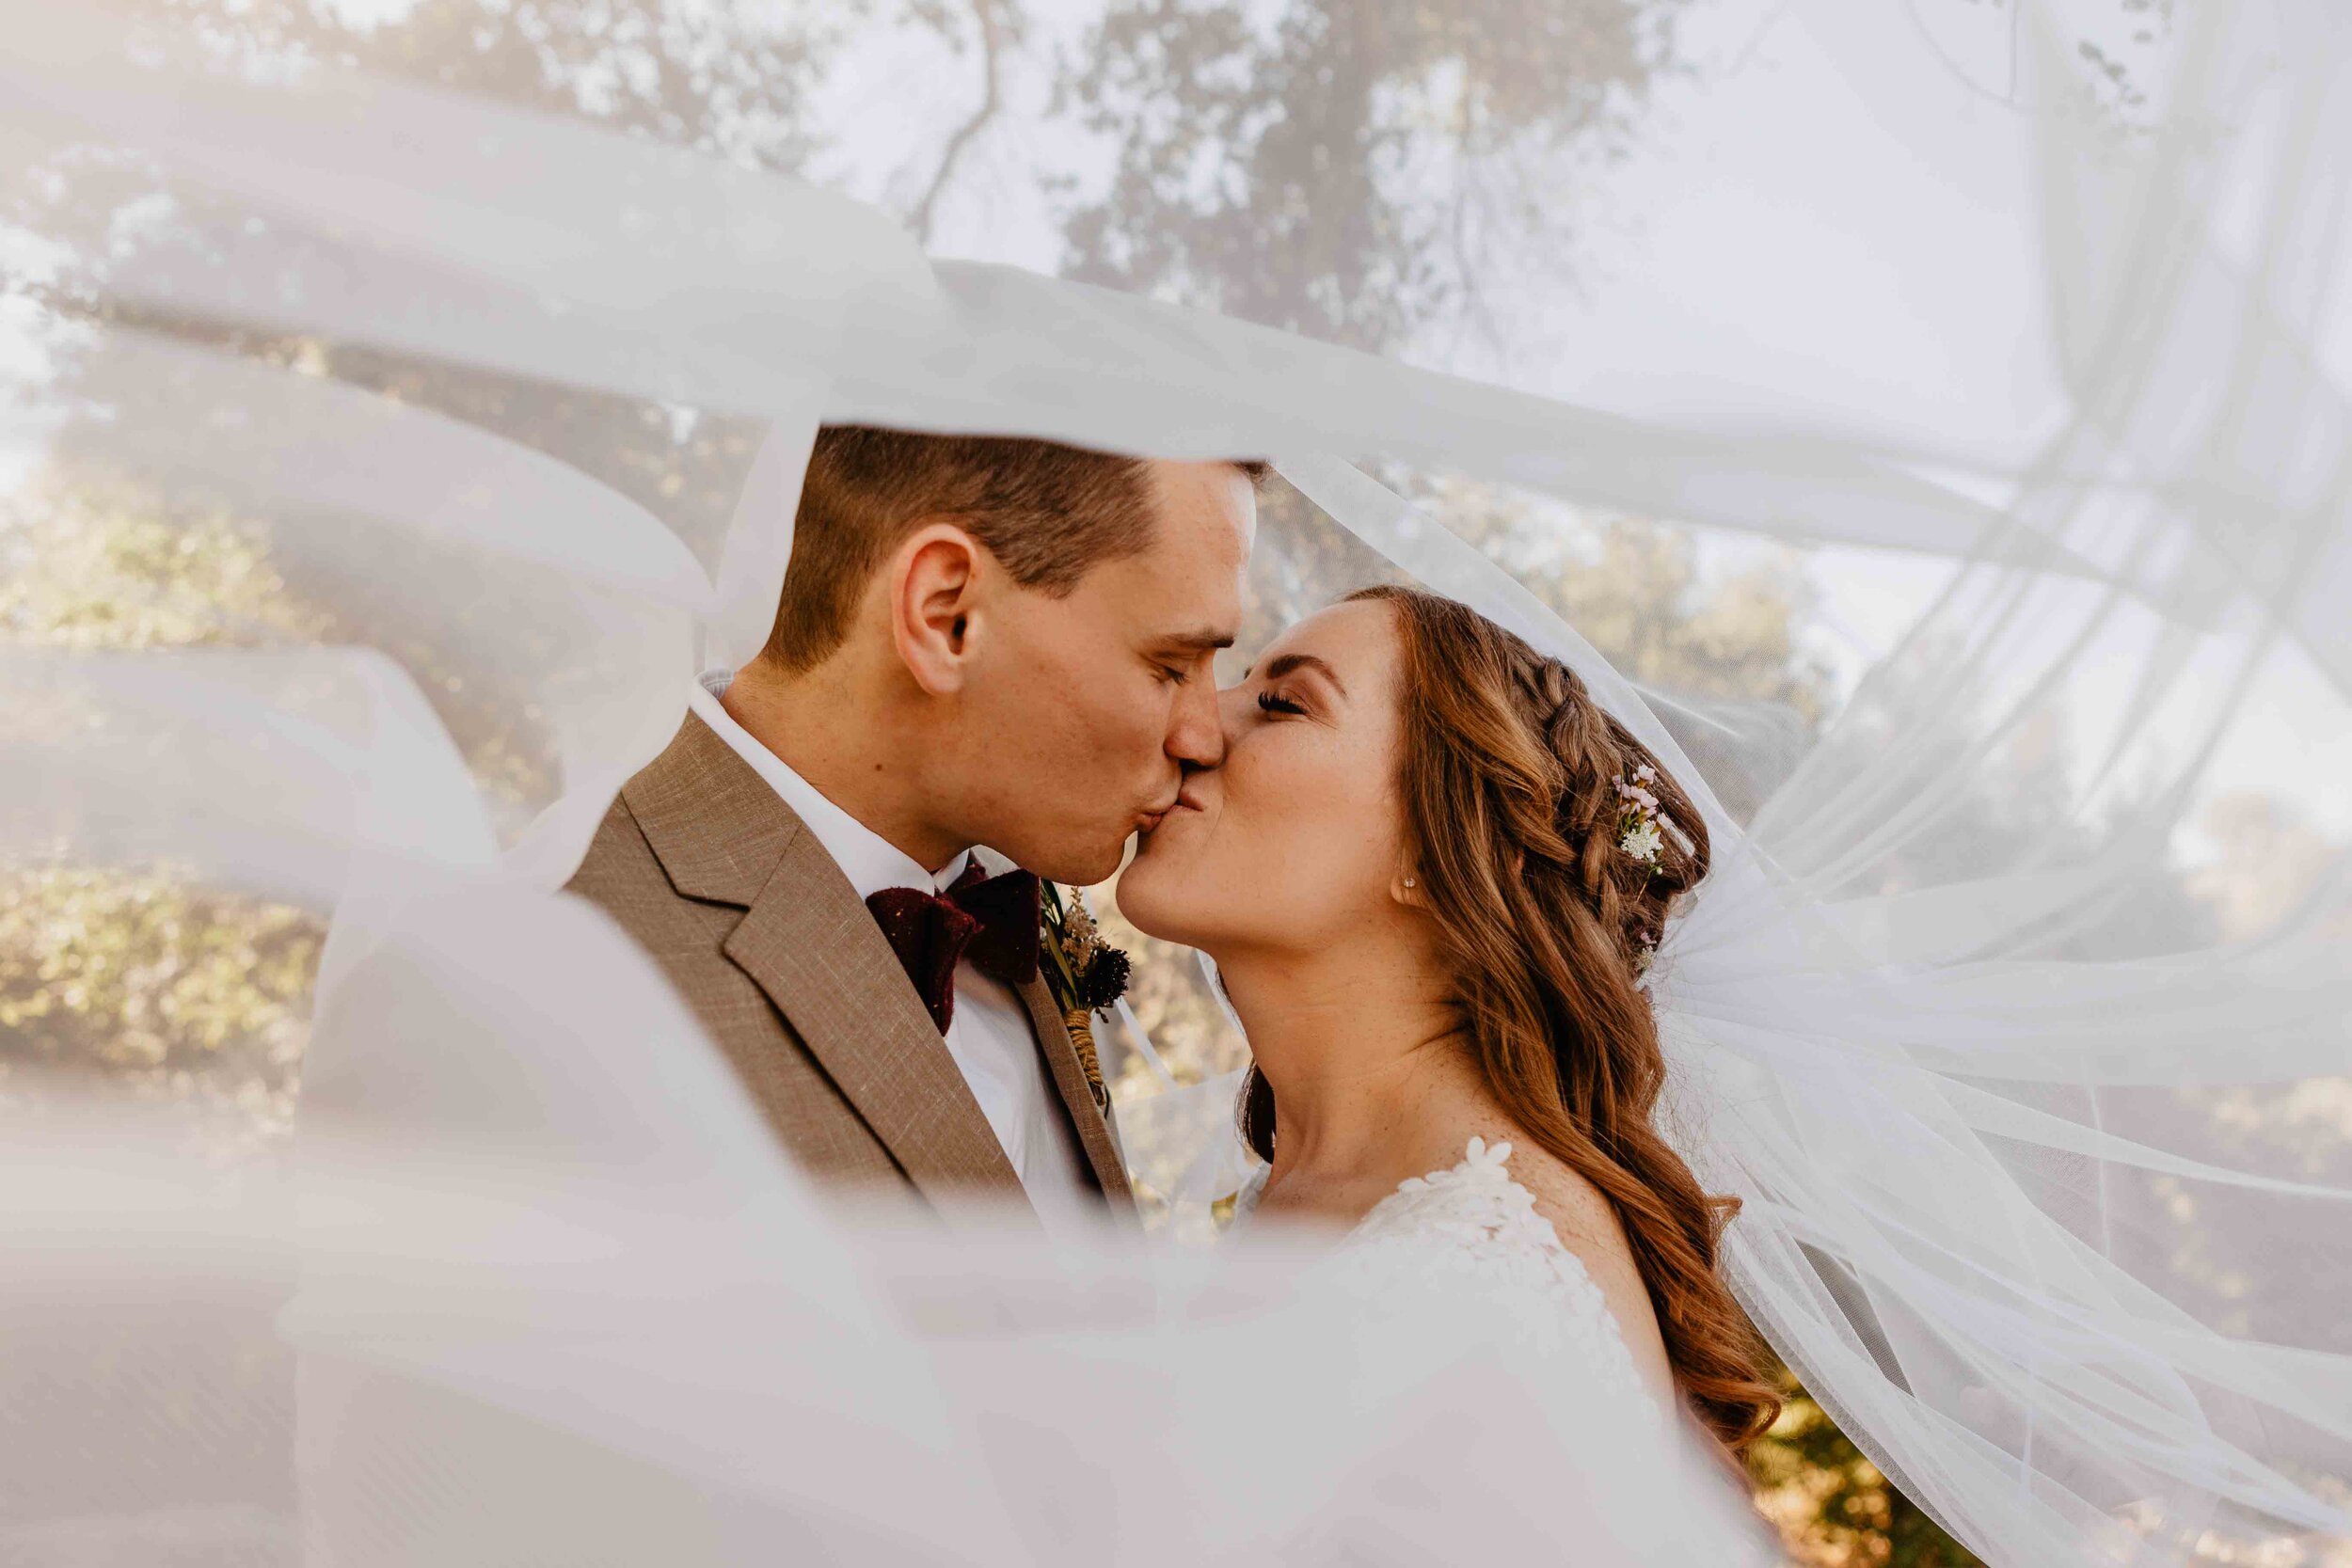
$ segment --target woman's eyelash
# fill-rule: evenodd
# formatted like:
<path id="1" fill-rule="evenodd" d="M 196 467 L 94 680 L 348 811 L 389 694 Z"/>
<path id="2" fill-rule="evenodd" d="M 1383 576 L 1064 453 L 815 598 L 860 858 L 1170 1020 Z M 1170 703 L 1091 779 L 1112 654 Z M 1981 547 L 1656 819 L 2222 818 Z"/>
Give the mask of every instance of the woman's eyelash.
<path id="1" fill-rule="evenodd" d="M 1262 711 L 1281 713 L 1303 716 L 1305 710 L 1299 705 L 1270 691 L 1260 692 L 1257 698 L 1257 705 Z"/>

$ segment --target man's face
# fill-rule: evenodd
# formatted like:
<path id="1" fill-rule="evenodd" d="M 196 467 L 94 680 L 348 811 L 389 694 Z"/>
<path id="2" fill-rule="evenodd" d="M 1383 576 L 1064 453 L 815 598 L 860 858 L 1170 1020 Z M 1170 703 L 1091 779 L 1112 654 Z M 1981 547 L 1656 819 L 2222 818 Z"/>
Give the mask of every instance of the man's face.
<path id="1" fill-rule="evenodd" d="M 1215 767 L 1224 745 L 1212 665 L 1215 652 L 1232 642 L 1241 620 L 1243 579 L 1255 529 L 1254 493 L 1248 476 L 1228 463 L 1148 463 L 1155 504 L 1153 537 L 1145 552 L 1094 567 L 1067 596 L 1057 597 L 1001 580 L 968 684 L 954 768 L 961 825 L 972 836 L 1049 879 L 1078 886 L 1101 881 L 1118 868 L 1127 839 L 1172 806 L 1184 768 Z"/>

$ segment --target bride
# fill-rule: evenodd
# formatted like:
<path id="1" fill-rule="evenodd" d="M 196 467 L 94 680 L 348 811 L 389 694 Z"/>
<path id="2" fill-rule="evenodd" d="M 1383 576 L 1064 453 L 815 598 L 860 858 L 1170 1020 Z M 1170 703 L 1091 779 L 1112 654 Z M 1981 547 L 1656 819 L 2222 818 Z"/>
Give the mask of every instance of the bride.
<path id="1" fill-rule="evenodd" d="M 1675 902 L 1706 874 L 1708 835 L 1678 786 L 1566 668 L 1459 603 L 1420 590 L 1375 587 L 1291 626 L 1222 699 L 1224 763 L 1188 775 L 1175 807 L 1150 832 L 1119 886 L 1121 909 L 1144 931 L 1212 956 L 1256 1057 L 1241 1106 L 1245 1137 L 1268 1164 L 1246 1196 L 1255 1214 L 1310 1216 L 1354 1227 L 1343 1250 L 1351 1272 L 1491 1293 L 1532 1316 L 1556 1315 L 1558 1337 L 1603 1385 L 1686 1402 L 1718 1438 L 1738 1448 L 1756 1437 L 1778 1411 L 1754 1333 L 1716 1270 L 1717 1236 L 1736 1203 L 1710 1196 L 1652 1123 L 1666 1072 L 1643 976 Z"/>

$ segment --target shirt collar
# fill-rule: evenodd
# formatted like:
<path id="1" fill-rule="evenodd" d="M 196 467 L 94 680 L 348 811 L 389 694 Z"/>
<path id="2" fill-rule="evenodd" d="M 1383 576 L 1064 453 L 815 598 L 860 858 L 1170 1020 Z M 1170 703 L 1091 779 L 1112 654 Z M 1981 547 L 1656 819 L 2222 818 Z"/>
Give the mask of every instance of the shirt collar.
<path id="1" fill-rule="evenodd" d="M 689 692 L 690 707 L 765 780 L 814 835 L 849 879 L 861 900 L 886 888 L 903 887 L 942 892 L 961 875 L 973 857 L 970 848 L 957 854 L 939 872 L 931 872 L 832 801 L 736 721 L 718 699 L 732 679 L 732 671 L 720 670 L 704 673 Z"/>

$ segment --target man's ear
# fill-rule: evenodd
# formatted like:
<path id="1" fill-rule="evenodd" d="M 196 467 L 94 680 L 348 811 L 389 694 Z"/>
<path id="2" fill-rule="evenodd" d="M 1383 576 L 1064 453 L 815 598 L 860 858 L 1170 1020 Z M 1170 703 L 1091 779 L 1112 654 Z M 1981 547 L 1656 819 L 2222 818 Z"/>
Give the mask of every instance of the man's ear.
<path id="1" fill-rule="evenodd" d="M 983 549 L 962 528 L 947 520 L 920 525 L 893 553 L 886 575 L 891 632 L 898 656 L 920 687 L 930 695 L 946 695 L 961 690 L 965 675 L 968 635 L 984 559 Z"/>

